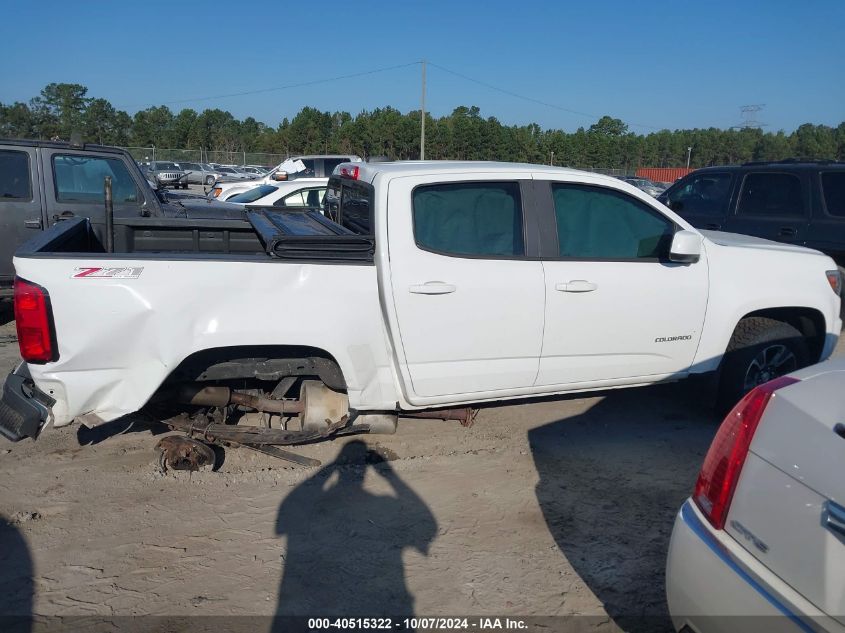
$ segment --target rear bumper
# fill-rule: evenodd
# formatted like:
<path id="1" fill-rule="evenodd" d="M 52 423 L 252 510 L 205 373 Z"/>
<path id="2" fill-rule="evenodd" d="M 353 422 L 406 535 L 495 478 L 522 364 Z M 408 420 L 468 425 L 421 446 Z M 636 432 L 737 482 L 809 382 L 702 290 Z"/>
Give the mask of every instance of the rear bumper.
<path id="1" fill-rule="evenodd" d="M 841 625 L 823 614 L 747 552 L 726 533 L 712 529 L 689 499 L 681 509 L 676 519 L 670 543 L 666 574 L 666 588 L 668 608 L 676 630 L 686 629 L 700 633 L 718 633 L 734 631 L 760 632 L 801 631 L 809 632 L 845 630 Z"/>
<path id="2" fill-rule="evenodd" d="M 39 390 L 33 383 L 26 365 L 22 364 L 7 377 L 3 389 L 3 395 L 0 401 L 0 435 L 11 441 L 16 442 L 27 437 L 36 438 L 49 418 L 50 414 L 50 409 L 55 402 L 53 398 Z"/>

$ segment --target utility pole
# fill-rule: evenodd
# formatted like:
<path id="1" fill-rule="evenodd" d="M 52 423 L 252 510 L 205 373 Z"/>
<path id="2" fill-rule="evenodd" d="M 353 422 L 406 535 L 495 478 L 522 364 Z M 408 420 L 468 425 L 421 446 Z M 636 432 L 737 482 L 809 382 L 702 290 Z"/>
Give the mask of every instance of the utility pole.
<path id="1" fill-rule="evenodd" d="M 554 151 L 550 151 L 550 166 L 553 166 L 554 164 Z"/>
<path id="2" fill-rule="evenodd" d="M 421 145 L 420 152 L 420 160 L 425 160 L 425 123 L 426 119 L 425 106 L 426 82 L 426 61 L 422 59 L 422 81 L 421 104 L 421 122 L 420 145 Z"/>
<path id="3" fill-rule="evenodd" d="M 691 146 L 687 148 L 688 152 L 687 159 L 686 167 L 689 168 L 690 166 L 690 160 L 692 147 Z"/>

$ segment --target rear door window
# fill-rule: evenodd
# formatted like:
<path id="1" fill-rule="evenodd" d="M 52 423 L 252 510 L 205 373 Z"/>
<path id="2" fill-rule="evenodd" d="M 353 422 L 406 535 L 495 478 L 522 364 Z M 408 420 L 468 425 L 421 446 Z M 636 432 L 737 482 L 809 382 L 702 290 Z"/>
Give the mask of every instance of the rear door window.
<path id="1" fill-rule="evenodd" d="M 737 211 L 737 215 L 776 216 L 804 216 L 804 207 L 801 182 L 800 178 L 794 174 L 765 172 L 747 173 L 743 181 Z"/>
<path id="2" fill-rule="evenodd" d="M 823 195 L 826 209 L 829 215 L 839 217 L 845 217 L 845 171 L 838 171 L 836 172 L 827 172 L 821 174 Z"/>
<path id="3" fill-rule="evenodd" d="M 416 242 L 422 249 L 444 254 L 460 256 L 500 258 L 524 256 L 523 219 L 518 182 L 486 182 L 473 183 L 441 184 L 417 187 L 413 193 L 413 222 Z"/>
<path id="4" fill-rule="evenodd" d="M 296 174 L 299 177 L 315 177 L 315 171 L 316 161 L 313 159 L 300 159 L 305 168 L 305 170 Z"/>
<path id="5" fill-rule="evenodd" d="M 138 203 L 141 198 L 135 183 L 122 161 L 118 159 L 109 159 L 76 155 L 55 155 L 53 159 L 53 165 L 56 200 L 60 202 L 93 203 L 104 203 L 104 179 L 107 175 L 112 178 L 113 199 L 115 203 Z"/>
<path id="6" fill-rule="evenodd" d="M 724 215 L 727 208 L 731 191 L 732 176 L 728 173 L 702 173 L 704 174 L 693 175 L 668 192 L 668 207 L 681 214 Z"/>
<path id="7" fill-rule="evenodd" d="M 26 152 L 1 150 L 0 155 L 0 202 L 19 201 L 23 200 L 28 201 L 32 199 L 32 193 L 29 158 Z"/>
<path id="8" fill-rule="evenodd" d="M 330 177 L 334 170 L 337 165 L 347 162 L 349 162 L 347 158 L 341 158 L 337 159 L 323 159 L 324 177 Z"/>

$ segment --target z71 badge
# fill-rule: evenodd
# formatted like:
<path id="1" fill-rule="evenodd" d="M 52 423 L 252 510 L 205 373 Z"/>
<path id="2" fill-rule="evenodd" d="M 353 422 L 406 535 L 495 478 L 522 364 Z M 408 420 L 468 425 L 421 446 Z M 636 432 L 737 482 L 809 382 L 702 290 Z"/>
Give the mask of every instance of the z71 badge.
<path id="1" fill-rule="evenodd" d="M 121 279 L 131 279 L 138 278 L 143 271 L 143 267 L 112 267 L 108 268 L 98 267 L 83 267 L 79 268 L 75 268 L 71 278 L 98 278 Z"/>

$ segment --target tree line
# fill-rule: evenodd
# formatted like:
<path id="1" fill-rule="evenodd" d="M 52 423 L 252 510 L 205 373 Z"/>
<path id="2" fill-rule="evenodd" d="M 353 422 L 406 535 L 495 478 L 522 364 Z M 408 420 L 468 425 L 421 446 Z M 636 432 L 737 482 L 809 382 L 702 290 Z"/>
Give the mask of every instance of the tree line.
<path id="1" fill-rule="evenodd" d="M 305 106 L 291 119 L 285 118 L 274 128 L 250 117 L 240 120 L 222 109 L 173 111 L 164 105 L 141 110 L 132 115 L 116 108 L 106 99 L 89 97 L 87 88 L 79 84 L 51 83 L 29 102 L 0 103 L 0 137 L 69 140 L 74 133 L 81 134 L 83 141 L 110 145 L 285 154 L 314 153 L 354 153 L 365 157 L 385 156 L 395 160 L 420 158 L 420 110 L 403 113 L 389 106 L 359 113 L 321 111 Z M 535 123 L 524 125 L 505 125 L 494 117 L 482 117 L 479 107 L 459 106 L 448 116 L 435 117 L 426 112 L 426 159 L 500 160 L 601 168 L 630 169 L 640 166 L 671 167 L 686 166 L 688 148 L 692 147 L 690 161 L 692 167 L 789 158 L 845 160 L 845 121 L 836 127 L 804 123 L 792 132 L 766 132 L 754 128 L 663 130 L 642 134 L 633 133 L 622 120 L 605 115 L 588 128 L 580 127 L 574 132 L 542 128 Z"/>

